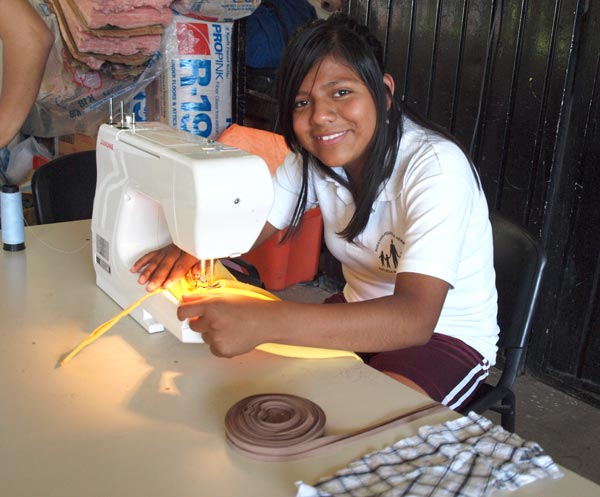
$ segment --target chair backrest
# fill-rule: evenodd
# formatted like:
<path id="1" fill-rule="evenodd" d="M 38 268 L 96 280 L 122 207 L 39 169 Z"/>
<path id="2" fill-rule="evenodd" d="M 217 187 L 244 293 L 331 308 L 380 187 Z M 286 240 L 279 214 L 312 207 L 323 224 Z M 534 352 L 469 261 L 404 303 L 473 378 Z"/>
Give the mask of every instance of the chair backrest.
<path id="1" fill-rule="evenodd" d="M 77 220 L 91 218 L 96 185 L 96 154 L 95 150 L 74 153 L 58 157 L 44 164 L 33 173 L 31 184 L 35 213 L 38 224 L 44 224 Z"/>
<path id="2" fill-rule="evenodd" d="M 512 384 L 517 374 L 522 353 L 525 346 L 538 296 L 546 259 L 545 253 L 539 242 L 524 229 L 497 213 L 491 212 L 490 217 L 493 235 L 494 255 L 494 263 L 498 296 L 498 323 L 500 328 L 499 347 L 506 357 L 503 375 L 507 377 L 502 381 Z"/>

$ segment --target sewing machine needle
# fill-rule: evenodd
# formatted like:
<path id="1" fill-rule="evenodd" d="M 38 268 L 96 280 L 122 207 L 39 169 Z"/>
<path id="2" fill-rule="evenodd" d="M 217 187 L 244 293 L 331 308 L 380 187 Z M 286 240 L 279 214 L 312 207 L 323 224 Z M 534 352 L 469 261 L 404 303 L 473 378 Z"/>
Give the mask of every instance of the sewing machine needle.
<path id="1" fill-rule="evenodd" d="M 200 285 L 205 287 L 209 287 L 213 285 L 214 275 L 214 259 L 205 260 L 203 258 L 200 262 L 200 270 L 199 281 Z"/>

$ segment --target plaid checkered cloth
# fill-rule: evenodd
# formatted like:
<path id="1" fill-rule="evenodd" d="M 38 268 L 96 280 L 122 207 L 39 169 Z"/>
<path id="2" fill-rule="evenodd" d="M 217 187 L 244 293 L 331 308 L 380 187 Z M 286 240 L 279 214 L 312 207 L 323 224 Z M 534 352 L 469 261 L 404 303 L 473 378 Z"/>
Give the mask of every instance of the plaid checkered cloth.
<path id="1" fill-rule="evenodd" d="M 297 481 L 298 491 L 296 497 L 389 497 L 412 496 L 451 497 L 483 497 L 498 489 L 512 490 L 541 478 L 558 478 L 563 475 L 559 468 L 537 443 L 524 440 L 517 435 L 509 432 L 472 411 L 468 416 L 434 426 L 422 426 L 416 436 L 401 440 L 384 449 L 370 453 L 341 470 L 331 477 L 322 478 L 314 487 Z"/>

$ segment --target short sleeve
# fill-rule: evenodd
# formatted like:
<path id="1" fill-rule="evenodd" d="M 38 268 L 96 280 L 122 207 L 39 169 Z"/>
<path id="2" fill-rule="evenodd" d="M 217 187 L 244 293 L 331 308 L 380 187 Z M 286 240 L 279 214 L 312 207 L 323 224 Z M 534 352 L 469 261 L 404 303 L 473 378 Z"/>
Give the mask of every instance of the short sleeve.
<path id="1" fill-rule="evenodd" d="M 289 153 L 286 157 L 284 161 L 277 169 L 273 178 L 274 198 L 274 202 L 270 213 L 267 220 L 270 224 L 279 229 L 284 229 L 291 223 L 292 217 L 299 198 L 302 182 L 302 161 L 301 157 L 293 153 Z M 308 196 L 307 209 L 312 207 L 317 204 L 312 183 L 312 173 L 309 173 Z"/>

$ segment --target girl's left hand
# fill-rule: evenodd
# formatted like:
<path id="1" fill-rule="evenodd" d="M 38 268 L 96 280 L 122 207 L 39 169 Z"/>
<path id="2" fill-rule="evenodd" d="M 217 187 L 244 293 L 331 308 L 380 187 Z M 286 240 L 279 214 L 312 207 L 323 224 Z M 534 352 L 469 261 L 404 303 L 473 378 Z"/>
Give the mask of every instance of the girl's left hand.
<path id="1" fill-rule="evenodd" d="M 183 251 L 173 244 L 170 244 L 162 248 L 150 252 L 139 258 L 129 270 L 134 273 L 139 273 L 138 283 L 145 285 L 148 291 L 152 291 L 159 287 L 169 288 L 186 275 L 192 266 L 198 262 L 197 258 Z"/>
<path id="2" fill-rule="evenodd" d="M 269 326 L 269 318 L 273 302 L 259 300 L 248 297 L 230 295 L 214 297 L 210 296 L 184 298 L 184 302 L 180 303 L 177 313 L 179 320 L 189 319 L 189 324 L 191 329 L 202 334 L 203 341 L 208 344 L 212 353 L 219 357 L 233 357 L 251 351 L 258 345 L 267 341 L 266 337 Z"/>

